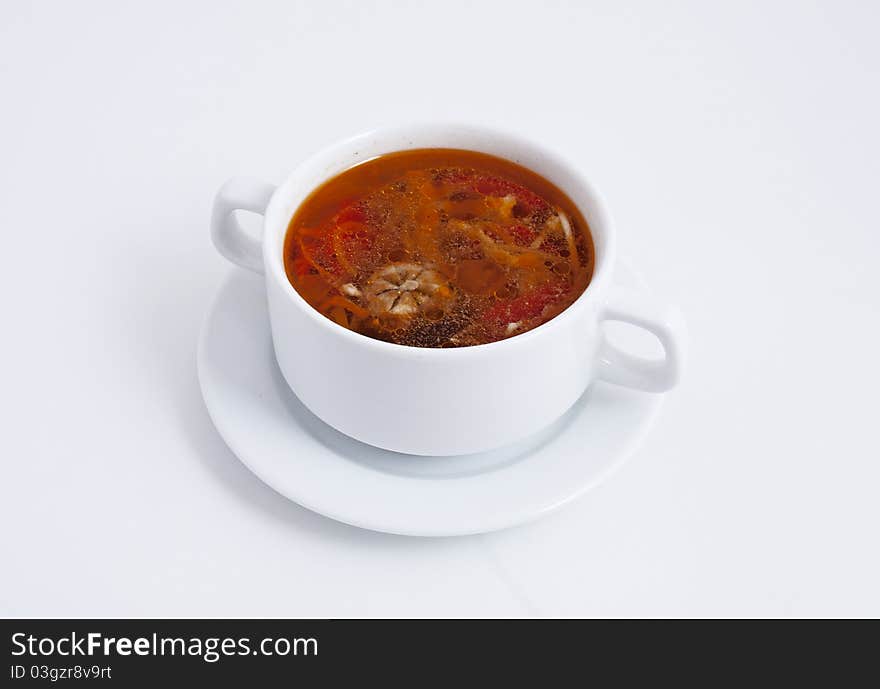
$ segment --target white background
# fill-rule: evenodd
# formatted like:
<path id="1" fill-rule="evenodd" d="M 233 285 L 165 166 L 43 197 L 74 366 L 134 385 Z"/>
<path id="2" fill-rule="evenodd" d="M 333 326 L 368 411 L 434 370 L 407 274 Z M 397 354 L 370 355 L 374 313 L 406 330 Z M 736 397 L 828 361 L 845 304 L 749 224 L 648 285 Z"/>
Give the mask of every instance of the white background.
<path id="1" fill-rule="evenodd" d="M 878 4 L 870 2 L 456 2 L 33 2 L 5 0 L 0 7 L 0 227 L 2 231 L 2 448 L 0 486 L 0 613 L 7 615 L 415 616 L 430 615 L 880 615 L 878 384 L 880 380 L 880 135 Z M 692 356 L 684 385 L 669 396 L 657 426 L 625 468 L 575 504 L 535 524 L 487 536 L 426 541 L 371 533 L 328 521 L 288 502 L 254 478 L 224 445 L 207 416 L 195 377 L 195 341 L 208 303 L 230 269 L 208 242 L 207 220 L 213 193 L 228 176 L 245 173 L 277 183 L 302 157 L 339 138 L 376 125 L 428 117 L 501 123 L 567 152 L 603 190 L 617 219 L 622 248 L 660 295 L 680 304 L 690 323 Z"/>

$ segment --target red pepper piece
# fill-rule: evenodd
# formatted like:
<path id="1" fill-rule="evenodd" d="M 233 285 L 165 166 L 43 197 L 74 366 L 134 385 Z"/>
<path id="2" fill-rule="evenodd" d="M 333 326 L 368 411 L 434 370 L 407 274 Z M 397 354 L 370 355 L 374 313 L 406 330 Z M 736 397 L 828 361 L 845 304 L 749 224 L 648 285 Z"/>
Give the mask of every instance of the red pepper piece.
<path id="1" fill-rule="evenodd" d="M 537 288 L 533 291 L 510 300 L 496 303 L 485 312 L 483 318 L 488 324 L 500 325 L 527 320 L 539 316 L 544 309 L 560 297 L 566 291 L 563 286 L 556 284 L 548 284 Z"/>
<path id="2" fill-rule="evenodd" d="M 520 246 L 529 246 L 534 241 L 537 236 L 537 232 L 532 228 L 525 225 L 518 224 L 507 228 L 508 232 L 514 241 L 514 243 Z"/>
<path id="3" fill-rule="evenodd" d="M 491 176 L 480 176 L 473 184 L 474 190 L 485 195 L 502 197 L 509 195 L 515 196 L 519 204 L 523 206 L 526 216 L 536 211 L 549 208 L 548 202 L 524 186 L 502 178 Z"/>

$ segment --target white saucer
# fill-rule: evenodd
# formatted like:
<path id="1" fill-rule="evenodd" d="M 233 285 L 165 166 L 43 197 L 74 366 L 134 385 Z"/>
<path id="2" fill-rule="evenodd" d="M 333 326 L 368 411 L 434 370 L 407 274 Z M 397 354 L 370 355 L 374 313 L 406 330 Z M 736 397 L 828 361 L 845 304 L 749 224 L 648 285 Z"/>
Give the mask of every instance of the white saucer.
<path id="1" fill-rule="evenodd" d="M 512 447 L 474 455 L 451 457 L 421 457 L 393 453 L 360 443 L 332 429 L 307 410 L 287 386 L 277 366 L 271 344 L 263 278 L 237 269 L 221 288 L 204 322 L 198 352 L 198 371 L 202 391 L 211 419 L 230 448 L 258 477 L 281 494 L 315 512 L 358 527 L 398 534 L 425 536 L 461 535 L 492 531 L 532 520 L 560 507 L 596 485 L 629 456 L 650 427 L 664 398 L 601 383 L 593 385 L 565 416 L 537 435 Z M 644 290 L 644 285 L 633 270 L 622 262 L 615 270 L 615 282 Z"/>

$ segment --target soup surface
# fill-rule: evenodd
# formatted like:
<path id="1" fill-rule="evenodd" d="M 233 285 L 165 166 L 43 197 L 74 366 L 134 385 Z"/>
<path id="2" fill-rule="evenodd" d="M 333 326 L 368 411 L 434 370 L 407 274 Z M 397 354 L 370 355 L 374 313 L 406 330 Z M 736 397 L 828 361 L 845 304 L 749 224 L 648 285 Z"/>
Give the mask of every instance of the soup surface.
<path id="1" fill-rule="evenodd" d="M 337 324 L 373 338 L 418 347 L 458 347 L 488 343 L 523 333 L 557 316 L 583 292 L 591 280 L 595 253 L 585 218 L 562 191 L 535 173 L 512 162 L 486 154 L 452 149 L 420 149 L 384 155 L 358 164 L 321 185 L 300 206 L 289 224 L 284 249 L 284 265 L 291 284 L 310 305 Z"/>

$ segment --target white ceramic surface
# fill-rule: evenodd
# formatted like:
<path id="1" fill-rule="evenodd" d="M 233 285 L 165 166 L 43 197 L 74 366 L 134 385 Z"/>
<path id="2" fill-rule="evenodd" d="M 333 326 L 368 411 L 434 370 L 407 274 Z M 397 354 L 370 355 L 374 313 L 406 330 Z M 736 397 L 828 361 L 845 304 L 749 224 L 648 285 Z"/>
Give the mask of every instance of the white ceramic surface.
<path id="1" fill-rule="evenodd" d="M 212 218 L 212 236 L 219 251 L 236 264 L 265 275 L 274 345 L 281 373 L 308 409 L 339 431 L 374 446 L 399 452 L 430 456 L 466 454 L 494 449 L 530 436 L 552 423 L 571 407 L 593 380 L 599 379 L 650 392 L 662 392 L 676 385 L 684 362 L 685 329 L 678 310 L 624 288 L 609 289 L 615 253 L 615 235 L 612 220 L 600 195 L 577 168 L 559 155 L 520 136 L 485 127 L 444 123 L 407 125 L 376 130 L 347 139 L 308 158 L 277 188 L 251 179 L 233 178 L 217 193 Z M 499 342 L 456 349 L 413 348 L 377 341 L 340 327 L 314 310 L 289 284 L 281 258 L 288 222 L 303 199 L 320 183 L 357 163 L 385 153 L 412 148 L 459 147 L 505 157 L 536 171 L 566 191 L 588 220 L 596 251 L 594 275 L 586 291 L 562 313 L 536 329 Z M 602 334 L 601 323 L 611 320 L 624 321 L 655 334 L 662 344 L 666 356 L 658 361 L 635 357 L 612 345 Z M 265 214 L 262 241 L 251 238 L 239 225 L 233 211 L 240 209 Z"/>
<path id="2" fill-rule="evenodd" d="M 290 392 L 273 357 L 264 289 L 258 277 L 242 272 L 232 275 L 221 288 L 203 327 L 198 356 L 199 379 L 210 415 L 223 438 L 240 459 L 266 483 L 295 502 L 331 518 L 368 529 L 406 535 L 445 536 L 492 531 L 537 518 L 569 502 L 594 485 L 627 456 L 648 429 L 663 398 L 659 395 L 646 395 L 602 382 L 593 386 L 555 423 L 524 441 L 494 451 L 453 457 L 420 457 L 381 450 L 346 437 L 317 418 Z M 637 284 L 633 271 L 619 268 L 617 284 Z"/>

